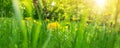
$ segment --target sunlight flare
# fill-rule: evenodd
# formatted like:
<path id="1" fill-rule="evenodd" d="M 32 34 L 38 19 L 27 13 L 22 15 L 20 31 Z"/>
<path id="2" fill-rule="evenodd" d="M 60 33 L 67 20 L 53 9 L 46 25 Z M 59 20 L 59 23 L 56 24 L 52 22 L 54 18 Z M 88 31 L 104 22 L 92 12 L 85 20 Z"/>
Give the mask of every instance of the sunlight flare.
<path id="1" fill-rule="evenodd" d="M 51 5 L 54 6 L 55 6 L 55 2 L 52 2 Z"/>
<path id="2" fill-rule="evenodd" d="M 96 0 L 96 5 L 100 7 L 104 7 L 106 2 L 106 0 Z"/>

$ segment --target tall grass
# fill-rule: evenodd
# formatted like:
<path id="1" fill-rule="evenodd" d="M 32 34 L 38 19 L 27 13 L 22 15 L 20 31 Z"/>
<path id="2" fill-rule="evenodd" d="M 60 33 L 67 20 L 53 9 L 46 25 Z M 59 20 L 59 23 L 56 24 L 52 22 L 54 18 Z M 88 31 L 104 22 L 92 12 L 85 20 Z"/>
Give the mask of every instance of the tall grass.
<path id="1" fill-rule="evenodd" d="M 87 17 L 89 13 L 89 12 L 86 8 L 84 11 L 81 17 L 80 21 L 66 21 L 68 20 L 60 21 L 48 21 L 43 20 L 41 16 L 44 16 L 44 11 L 41 10 L 43 9 L 36 9 L 38 14 L 39 18 L 38 20 L 33 19 L 34 14 L 30 14 L 32 13 L 33 8 L 29 6 L 28 8 L 29 14 L 31 18 L 29 20 L 25 20 L 23 16 L 24 16 L 21 9 L 19 7 L 19 2 L 21 1 L 16 0 L 12 0 L 14 13 L 14 16 L 10 18 L 6 18 L 2 17 L 0 19 L 0 48 L 120 48 L 120 36 L 119 31 L 115 31 L 117 30 L 112 26 L 111 26 L 104 24 L 100 24 L 96 22 L 87 23 Z M 48 28 L 48 24 L 51 23 L 53 23 L 56 22 L 61 26 L 58 26 L 53 29 Z M 41 4 L 40 2 L 40 6 L 42 8 L 44 8 Z M 39 0 L 40 1 L 41 3 L 41 0 Z M 55 23 L 54 25 L 56 25 Z M 54 27 L 53 25 L 52 27 Z"/>

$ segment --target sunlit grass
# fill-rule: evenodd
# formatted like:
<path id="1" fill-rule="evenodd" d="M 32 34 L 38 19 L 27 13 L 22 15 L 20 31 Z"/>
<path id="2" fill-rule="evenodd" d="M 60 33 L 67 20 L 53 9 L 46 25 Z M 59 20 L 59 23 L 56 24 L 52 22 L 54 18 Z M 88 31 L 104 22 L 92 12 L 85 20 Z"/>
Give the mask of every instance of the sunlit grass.
<path id="1" fill-rule="evenodd" d="M 95 13 L 92 13 L 96 10 L 94 9 L 89 7 L 85 4 L 81 2 L 84 0 L 80 1 L 76 0 L 55 0 L 41 0 L 37 1 L 37 5 L 33 2 L 28 0 L 22 0 L 24 2 L 22 3 L 21 4 L 21 0 L 17 1 L 19 0 L 12 0 L 12 7 L 14 12 L 12 17 L 0 17 L 0 48 L 120 48 L 120 37 L 119 30 L 116 31 L 115 27 L 114 29 L 114 23 L 113 25 L 110 21 L 110 18 L 104 18 L 104 16 L 109 16 L 104 13 L 99 14 Z M 99 6 L 100 8 L 104 8 L 106 1 L 104 0 L 94 0 L 96 1 L 95 5 L 98 6 L 98 11 L 96 12 L 101 12 L 101 10 L 99 10 Z M 21 9 L 21 6 L 26 8 L 22 9 Z M 113 12 L 112 14 L 109 14 L 114 16 Z M 116 27 L 119 29 L 119 25 Z M 53 7 L 51 9 L 51 6 L 55 6 Z M 113 22 L 115 21 L 113 20 L 112 20 Z M 33 18 L 36 17 L 38 18 Z M 34 6 L 35 5 L 37 6 Z"/>

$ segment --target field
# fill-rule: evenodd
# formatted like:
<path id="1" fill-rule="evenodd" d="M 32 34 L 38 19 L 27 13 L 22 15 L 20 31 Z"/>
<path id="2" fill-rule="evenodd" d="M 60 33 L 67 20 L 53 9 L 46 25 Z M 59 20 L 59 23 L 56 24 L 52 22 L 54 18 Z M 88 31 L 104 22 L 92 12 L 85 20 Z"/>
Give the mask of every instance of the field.
<path id="1" fill-rule="evenodd" d="M 120 0 L 90 0 L 92 1 L 84 0 L 0 0 L 0 48 L 120 48 L 120 14 Z"/>

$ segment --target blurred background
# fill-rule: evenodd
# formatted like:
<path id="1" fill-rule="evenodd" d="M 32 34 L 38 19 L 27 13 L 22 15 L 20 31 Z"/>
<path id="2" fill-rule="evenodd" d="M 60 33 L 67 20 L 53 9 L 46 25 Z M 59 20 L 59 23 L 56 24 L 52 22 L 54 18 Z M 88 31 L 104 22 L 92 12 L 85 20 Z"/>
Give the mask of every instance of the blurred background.
<path id="1" fill-rule="evenodd" d="M 120 48 L 120 14 L 120 0 L 80 0 L 0 0 L 0 48 Z"/>

